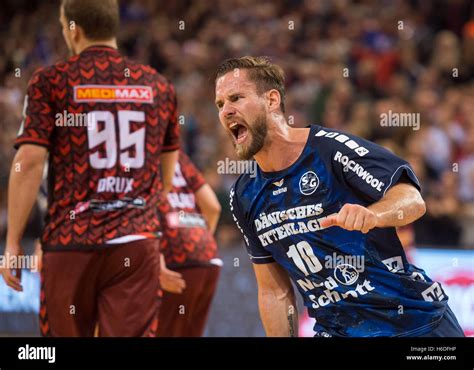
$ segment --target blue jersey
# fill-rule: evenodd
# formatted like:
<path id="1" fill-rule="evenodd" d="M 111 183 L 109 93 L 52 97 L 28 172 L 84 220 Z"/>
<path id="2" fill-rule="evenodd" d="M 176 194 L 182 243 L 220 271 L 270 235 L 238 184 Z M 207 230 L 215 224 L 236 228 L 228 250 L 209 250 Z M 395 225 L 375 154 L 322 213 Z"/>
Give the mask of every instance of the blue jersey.
<path id="1" fill-rule="evenodd" d="M 394 228 L 375 228 L 365 234 L 336 227 L 321 229 L 319 222 L 321 218 L 337 212 L 347 203 L 367 206 L 381 199 L 390 188 L 399 182 L 409 182 L 419 189 L 419 182 L 409 164 L 382 147 L 361 138 L 312 124 L 307 142 L 300 157 L 289 168 L 275 172 L 263 172 L 259 167 L 253 178 L 248 174 L 240 176 L 230 191 L 230 205 L 236 222 L 243 235 L 252 262 L 258 264 L 275 262 L 283 266 L 302 295 L 310 316 L 316 319 L 315 334 L 322 336 L 417 336 L 430 332 L 439 323 L 447 306 L 447 296 L 438 282 L 434 282 L 420 269 L 409 263 Z"/>

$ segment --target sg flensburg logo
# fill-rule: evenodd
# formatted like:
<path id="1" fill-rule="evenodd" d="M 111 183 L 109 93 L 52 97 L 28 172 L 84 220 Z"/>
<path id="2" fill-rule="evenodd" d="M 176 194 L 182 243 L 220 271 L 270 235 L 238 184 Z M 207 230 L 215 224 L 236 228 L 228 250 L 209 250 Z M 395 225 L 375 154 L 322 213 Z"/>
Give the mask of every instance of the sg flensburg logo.
<path id="1" fill-rule="evenodd" d="M 319 185 L 319 179 L 315 172 L 311 171 L 309 171 L 302 175 L 300 179 L 299 184 L 300 192 L 305 195 L 310 195 L 314 193 L 318 187 Z"/>

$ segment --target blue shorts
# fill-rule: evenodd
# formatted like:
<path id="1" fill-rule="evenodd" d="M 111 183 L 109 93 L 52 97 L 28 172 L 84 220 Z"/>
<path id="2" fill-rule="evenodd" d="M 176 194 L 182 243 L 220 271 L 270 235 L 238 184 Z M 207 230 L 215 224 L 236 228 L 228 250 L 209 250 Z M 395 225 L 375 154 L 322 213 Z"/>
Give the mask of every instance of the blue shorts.
<path id="1" fill-rule="evenodd" d="M 420 336 L 423 337 L 465 337 L 463 330 L 459 324 L 454 314 L 449 306 L 448 306 L 438 326 L 434 330 L 427 334 Z"/>

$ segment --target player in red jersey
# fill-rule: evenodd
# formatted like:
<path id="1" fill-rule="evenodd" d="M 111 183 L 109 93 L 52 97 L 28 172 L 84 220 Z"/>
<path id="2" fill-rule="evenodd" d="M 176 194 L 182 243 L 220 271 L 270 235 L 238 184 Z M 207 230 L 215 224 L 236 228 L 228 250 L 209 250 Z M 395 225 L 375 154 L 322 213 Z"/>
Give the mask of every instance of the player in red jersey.
<path id="1" fill-rule="evenodd" d="M 22 253 L 20 242 L 27 219 L 36 198 L 44 165 L 49 153 L 48 188 L 48 210 L 41 240 L 44 253 L 43 257 L 40 324 L 42 336 L 92 336 L 97 322 L 100 336 L 155 336 L 158 321 L 159 239 L 160 223 L 156 207 L 160 193 L 169 190 L 178 154 L 179 139 L 174 88 L 166 79 L 150 67 L 129 60 L 118 51 L 115 37 L 119 24 L 118 3 L 113 0 L 63 0 L 60 9 L 60 18 L 66 43 L 73 56 L 65 61 L 36 71 L 30 80 L 25 101 L 24 119 L 15 145 L 18 149 L 10 174 L 7 242 L 6 253 L 13 256 Z M 6 268 L 1 272 L 7 284 L 15 290 L 22 291 L 20 274 Z"/>
<path id="2" fill-rule="evenodd" d="M 163 217 L 163 237 L 161 241 L 162 258 L 167 266 L 162 265 L 160 281 L 164 292 L 160 311 L 158 336 L 163 337 L 202 336 L 210 307 L 215 291 L 222 261 L 217 257 L 217 246 L 213 236 L 219 217 L 221 208 L 216 196 L 199 171 L 184 152 L 180 150 L 178 163 L 173 180 L 173 187 L 159 207 L 160 213 Z"/>

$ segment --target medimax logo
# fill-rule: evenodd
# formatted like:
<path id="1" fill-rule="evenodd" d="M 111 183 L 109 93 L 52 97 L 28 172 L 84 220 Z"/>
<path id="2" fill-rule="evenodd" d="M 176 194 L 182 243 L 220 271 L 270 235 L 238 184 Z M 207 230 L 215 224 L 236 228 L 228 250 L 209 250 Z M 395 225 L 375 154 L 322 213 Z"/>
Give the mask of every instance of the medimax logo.
<path id="1" fill-rule="evenodd" d="M 79 85 L 74 87 L 74 100 L 77 102 L 122 102 L 149 103 L 153 103 L 153 94 L 151 86 L 125 86 L 103 85 Z"/>

